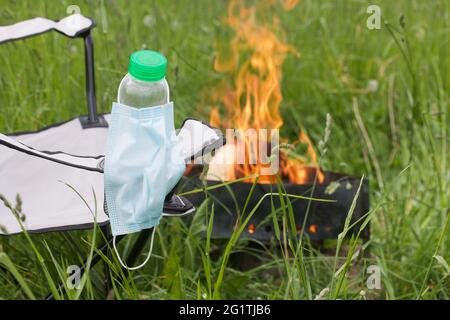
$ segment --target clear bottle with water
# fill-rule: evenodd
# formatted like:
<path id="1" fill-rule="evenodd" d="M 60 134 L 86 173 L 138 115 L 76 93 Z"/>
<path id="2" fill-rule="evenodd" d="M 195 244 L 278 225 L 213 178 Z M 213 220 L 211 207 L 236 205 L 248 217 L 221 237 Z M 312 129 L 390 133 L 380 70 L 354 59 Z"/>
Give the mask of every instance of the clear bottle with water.
<path id="1" fill-rule="evenodd" d="M 157 52 L 148 50 L 141 50 L 133 53 L 130 57 L 128 72 L 121 81 L 118 91 L 118 103 L 137 108 L 140 108 L 167 104 L 169 101 L 169 87 L 165 78 L 167 65 L 167 59 L 161 54 Z"/>

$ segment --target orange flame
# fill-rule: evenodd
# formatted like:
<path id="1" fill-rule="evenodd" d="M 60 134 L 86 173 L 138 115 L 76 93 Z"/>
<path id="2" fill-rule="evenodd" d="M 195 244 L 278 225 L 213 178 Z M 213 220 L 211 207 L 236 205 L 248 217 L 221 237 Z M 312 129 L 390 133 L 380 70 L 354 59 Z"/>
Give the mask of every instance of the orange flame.
<path id="1" fill-rule="evenodd" d="M 310 233 L 317 233 L 318 229 L 317 225 L 313 224 L 311 225 L 310 226 L 308 230 Z"/>
<path id="2" fill-rule="evenodd" d="M 256 228 L 254 224 L 250 224 L 248 228 L 248 232 L 251 234 L 254 234 L 256 230 Z"/>
<path id="3" fill-rule="evenodd" d="M 210 120 L 211 125 L 244 130 L 251 128 L 260 129 L 279 129 L 284 125 L 279 108 L 283 98 L 281 90 L 282 66 L 288 53 L 300 56 L 295 48 L 284 42 L 276 36 L 276 31 L 280 32 L 280 27 L 278 19 L 274 19 L 271 25 L 257 23 L 256 15 L 257 7 L 246 7 L 240 2 L 232 0 L 228 8 L 228 15 L 224 21 L 234 30 L 235 34 L 230 43 L 225 47 L 218 44 L 219 49 L 214 62 L 214 69 L 231 77 L 233 82 L 224 82 L 213 95 L 214 101 L 220 101 L 225 108 L 226 117 L 221 119 L 218 106 L 211 109 Z M 317 158 L 311 142 L 305 133 L 301 130 L 298 143 L 306 145 L 309 160 L 288 157 L 286 150 L 280 150 L 280 175 L 293 183 L 305 183 L 311 180 L 311 171 L 306 169 L 310 166 L 317 167 Z M 263 165 L 259 162 L 255 164 L 241 164 L 230 167 L 225 178 L 231 180 L 258 173 Z M 251 141 L 252 137 L 245 137 L 246 159 L 250 157 L 250 148 L 256 145 L 255 141 Z M 299 0 L 285 0 L 283 6 L 284 10 L 292 10 Z M 258 183 L 274 183 L 274 176 L 260 176 Z M 325 178 L 321 170 L 314 170 L 317 175 L 318 182 L 322 182 Z M 274 5 L 275 1 L 269 0 L 268 6 Z"/>

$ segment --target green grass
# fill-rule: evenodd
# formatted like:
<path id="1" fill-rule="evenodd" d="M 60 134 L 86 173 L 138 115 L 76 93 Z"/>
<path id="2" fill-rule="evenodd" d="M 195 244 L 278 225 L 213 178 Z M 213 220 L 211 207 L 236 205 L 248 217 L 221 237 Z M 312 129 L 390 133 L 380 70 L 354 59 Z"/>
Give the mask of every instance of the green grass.
<path id="1" fill-rule="evenodd" d="M 358 241 L 339 239 L 329 254 L 319 253 L 304 240 L 282 243 L 281 250 L 275 250 L 276 244 L 264 249 L 249 249 L 235 234 L 218 257 L 213 255 L 219 245 L 200 236 L 209 229 L 214 210 L 205 203 L 192 220 L 166 219 L 156 233 L 154 255 L 143 270 L 127 275 L 121 272 L 116 261 L 111 261 L 113 284 L 116 297 L 133 299 L 212 298 L 313 299 L 321 292 L 324 299 L 450 299 L 449 268 L 450 259 L 449 218 L 449 185 L 448 146 L 450 71 L 449 38 L 450 4 L 446 1 L 376 1 L 381 8 L 383 24 L 381 30 L 368 30 L 366 8 L 373 1 L 321 1 L 303 0 L 293 11 L 284 12 L 280 5 L 266 14 L 265 19 L 278 14 L 285 33 L 285 40 L 297 48 L 301 57 L 288 56 L 283 68 L 281 112 L 285 121 L 281 135 L 294 140 L 302 127 L 317 146 L 324 133 L 327 113 L 331 115 L 333 123 L 326 153 L 319 158 L 322 168 L 370 178 L 372 235 L 369 254 L 363 255 Z M 223 23 L 227 1 L 164 1 L 137 2 L 77 1 L 83 14 L 94 18 L 99 25 L 93 32 L 95 48 L 97 99 L 101 113 L 109 111 L 121 78 L 126 71 L 128 54 L 136 49 L 149 48 L 164 52 L 169 60 L 168 79 L 175 104 L 177 125 L 187 116 L 208 120 L 211 102 L 210 92 L 224 76 L 212 70 L 216 41 L 230 37 L 230 31 Z M 85 113 L 83 48 L 80 40 L 74 41 L 52 33 L 0 46 L 0 133 L 35 129 Z M 0 299 L 42 298 L 62 279 L 67 265 L 81 263 L 82 256 L 76 254 L 78 248 L 89 255 L 92 245 L 101 239 L 100 233 L 90 231 L 63 234 L 25 235 L 0 238 L 0 265 L 10 271 L 0 270 Z M 0 1 L 0 24 L 4 25 L 36 16 L 58 19 L 64 16 L 71 1 Z M 66 289 L 57 294 L 62 298 L 101 298 L 101 269 L 99 265 L 86 277 L 82 292 Z M 265 256 L 262 264 L 247 271 L 238 271 L 229 260 L 231 253 L 243 251 Z M 382 290 L 366 289 L 366 267 L 372 264 L 380 265 L 382 272 Z M 289 227 L 289 201 L 278 186 L 287 206 L 279 213 L 285 223 L 279 228 Z M 371 79 L 378 82 L 377 90 L 366 90 Z M 243 208 L 243 222 L 255 208 Z M 405 26 L 399 25 L 400 17 L 404 17 Z"/>

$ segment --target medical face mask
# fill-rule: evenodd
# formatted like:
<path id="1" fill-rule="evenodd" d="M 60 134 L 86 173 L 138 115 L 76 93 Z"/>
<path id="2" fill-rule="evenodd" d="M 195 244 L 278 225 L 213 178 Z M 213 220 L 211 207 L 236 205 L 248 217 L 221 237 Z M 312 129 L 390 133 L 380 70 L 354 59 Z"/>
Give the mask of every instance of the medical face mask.
<path id="1" fill-rule="evenodd" d="M 114 102 L 112 109 L 110 127 L 108 134 L 105 161 L 104 176 L 106 203 L 113 235 L 117 236 L 136 232 L 154 227 L 158 225 L 162 216 L 164 199 L 180 179 L 185 169 L 185 163 L 177 143 L 173 119 L 173 103 L 159 106 L 143 108 L 135 108 Z M 145 264 L 150 256 L 150 252 L 143 265 L 131 269 L 138 268 Z M 120 259 L 120 255 L 117 255 L 122 265 L 126 267 Z M 151 248 L 153 243 L 154 231 L 151 242 Z"/>

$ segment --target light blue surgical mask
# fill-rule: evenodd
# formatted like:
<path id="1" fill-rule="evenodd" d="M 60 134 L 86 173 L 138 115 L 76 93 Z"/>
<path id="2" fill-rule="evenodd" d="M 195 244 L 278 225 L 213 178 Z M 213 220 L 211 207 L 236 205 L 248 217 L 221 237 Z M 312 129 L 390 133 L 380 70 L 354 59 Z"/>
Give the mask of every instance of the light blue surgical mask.
<path id="1" fill-rule="evenodd" d="M 117 103 L 113 103 L 110 126 L 108 134 L 105 162 L 104 175 L 106 202 L 113 236 L 132 233 L 157 226 L 162 216 L 163 206 L 165 197 L 173 188 L 180 179 L 185 169 L 185 163 L 176 141 L 176 137 L 173 116 L 173 103 L 154 107 L 136 108 Z M 153 233 L 151 243 L 153 243 Z M 118 254 L 119 260 L 123 264 Z"/>

